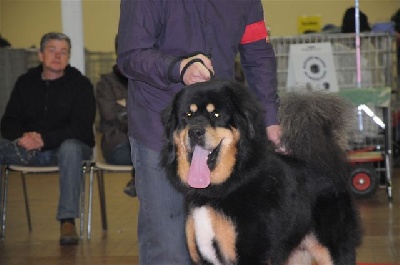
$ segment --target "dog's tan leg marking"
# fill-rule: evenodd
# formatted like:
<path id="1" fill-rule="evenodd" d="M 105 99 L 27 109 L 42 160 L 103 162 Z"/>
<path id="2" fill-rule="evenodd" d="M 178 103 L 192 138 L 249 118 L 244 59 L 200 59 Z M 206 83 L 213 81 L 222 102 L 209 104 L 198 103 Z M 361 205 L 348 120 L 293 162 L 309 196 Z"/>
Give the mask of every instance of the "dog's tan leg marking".
<path id="1" fill-rule="evenodd" d="M 298 249 L 294 250 L 288 260 L 287 265 L 291 265 L 306 264 L 304 265 L 312 264 L 312 259 L 313 257 L 318 265 L 334 265 L 329 251 L 326 247 L 319 243 L 314 234 L 308 234 L 303 240 L 300 245 Z"/>
<path id="2" fill-rule="evenodd" d="M 287 265 L 309 265 L 313 264 L 311 256 L 309 252 L 305 250 L 303 250 L 299 248 L 299 249 L 294 250 L 291 254 L 286 264 Z"/>
<path id="3" fill-rule="evenodd" d="M 211 133 L 212 138 L 218 139 L 222 139 L 222 145 L 219 152 L 220 152 L 217 161 L 217 165 L 215 169 L 211 173 L 211 182 L 215 184 L 219 184 L 224 182 L 228 179 L 232 172 L 236 161 L 237 148 L 236 145 L 240 137 L 240 133 L 235 129 L 231 130 L 225 129 L 218 129 Z"/>
<path id="4" fill-rule="evenodd" d="M 215 239 L 220 249 L 221 254 L 229 264 L 236 264 L 237 260 L 236 251 L 236 246 L 235 248 L 236 240 L 237 236 L 234 223 L 228 218 L 224 215 L 218 212 L 211 208 L 209 209 L 212 226 L 215 232 Z"/>
<path id="5" fill-rule="evenodd" d="M 176 131 L 174 134 L 174 140 L 176 148 L 177 162 L 178 167 L 177 172 L 179 176 L 183 183 L 187 183 L 188 182 L 187 178 L 190 166 L 190 164 L 188 160 L 187 151 L 185 143 L 187 132 L 186 130 L 182 130 L 179 134 Z"/>
<path id="6" fill-rule="evenodd" d="M 187 244 L 190 255 L 193 261 L 197 264 L 201 261 L 200 260 L 197 250 L 196 246 L 195 231 L 193 216 L 190 214 L 186 222 L 186 232 Z"/>

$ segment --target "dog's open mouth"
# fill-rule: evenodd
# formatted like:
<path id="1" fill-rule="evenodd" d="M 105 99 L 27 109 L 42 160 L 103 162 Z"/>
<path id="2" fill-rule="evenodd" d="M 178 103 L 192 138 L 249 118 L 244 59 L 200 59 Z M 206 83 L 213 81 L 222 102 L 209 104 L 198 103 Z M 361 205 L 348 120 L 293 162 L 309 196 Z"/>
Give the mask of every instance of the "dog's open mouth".
<path id="1" fill-rule="evenodd" d="M 211 171 L 216 167 L 217 159 L 220 148 L 222 141 L 212 151 L 205 149 L 201 146 L 195 145 L 191 158 L 191 162 L 188 174 L 188 183 L 190 187 L 197 188 L 205 188 L 209 186 L 211 182 Z"/>

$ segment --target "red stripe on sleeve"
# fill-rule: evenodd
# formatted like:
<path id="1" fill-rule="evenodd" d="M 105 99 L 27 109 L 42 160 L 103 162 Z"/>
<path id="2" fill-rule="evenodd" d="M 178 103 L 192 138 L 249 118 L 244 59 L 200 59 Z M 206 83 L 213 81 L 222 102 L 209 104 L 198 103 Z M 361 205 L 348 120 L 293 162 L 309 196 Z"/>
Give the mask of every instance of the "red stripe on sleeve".
<path id="1" fill-rule="evenodd" d="M 266 39 L 268 36 L 267 30 L 264 21 L 260 21 L 247 25 L 244 33 L 242 38 L 240 42 L 240 44 L 246 44 L 254 42 L 262 39 Z"/>

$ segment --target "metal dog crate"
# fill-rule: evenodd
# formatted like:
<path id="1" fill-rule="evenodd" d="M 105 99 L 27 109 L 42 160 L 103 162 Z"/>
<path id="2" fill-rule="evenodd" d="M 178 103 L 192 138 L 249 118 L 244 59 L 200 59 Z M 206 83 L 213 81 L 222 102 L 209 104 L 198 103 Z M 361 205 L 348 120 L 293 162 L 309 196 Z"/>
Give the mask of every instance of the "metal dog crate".
<path id="1" fill-rule="evenodd" d="M 286 90 L 286 81 L 288 72 L 289 50 L 291 44 L 314 43 L 331 42 L 336 68 L 336 74 L 338 78 L 338 84 L 340 89 L 357 88 L 356 77 L 357 69 L 356 62 L 355 39 L 354 34 L 310 34 L 288 37 L 271 37 L 271 42 L 274 48 L 278 65 L 277 73 L 278 79 L 278 91 Z M 393 91 L 397 91 L 396 41 L 395 37 L 384 33 L 364 33 L 360 34 L 362 63 L 361 67 L 362 75 L 362 88 L 391 87 Z"/>
<path id="2" fill-rule="evenodd" d="M 86 59 L 85 66 L 86 76 L 90 79 L 94 86 L 95 85 L 96 85 L 100 78 L 100 75 L 103 74 L 108 73 L 112 71 L 112 67 L 116 64 L 116 56 L 114 52 L 94 52 L 86 50 L 85 53 L 85 61 Z"/>
<path id="3" fill-rule="evenodd" d="M 373 164 L 379 176 L 383 174 L 389 199 L 392 198 L 391 184 L 392 174 L 392 139 L 391 112 L 398 109 L 397 88 L 397 70 L 396 41 L 395 37 L 384 33 L 366 33 L 360 34 L 361 76 L 361 83 L 359 87 L 357 80 L 357 73 L 355 39 L 355 34 L 338 34 L 310 34 L 288 37 L 272 37 L 271 41 L 275 51 L 277 62 L 278 91 L 285 91 L 289 65 L 289 53 L 291 44 L 325 43 L 330 41 L 332 49 L 340 93 L 351 95 L 353 91 L 359 95 L 362 90 L 369 91 L 373 88 L 376 93 L 375 97 L 379 97 L 381 91 L 385 91 L 386 101 L 388 96 L 390 101 L 385 104 L 378 104 L 370 97 L 364 102 L 357 102 L 355 106 L 354 133 L 349 136 L 349 151 L 358 150 L 368 150 L 372 149 L 381 153 L 383 162 Z M 380 127 L 379 120 L 383 122 L 385 129 Z M 393 131 L 397 136 L 397 130 Z"/>

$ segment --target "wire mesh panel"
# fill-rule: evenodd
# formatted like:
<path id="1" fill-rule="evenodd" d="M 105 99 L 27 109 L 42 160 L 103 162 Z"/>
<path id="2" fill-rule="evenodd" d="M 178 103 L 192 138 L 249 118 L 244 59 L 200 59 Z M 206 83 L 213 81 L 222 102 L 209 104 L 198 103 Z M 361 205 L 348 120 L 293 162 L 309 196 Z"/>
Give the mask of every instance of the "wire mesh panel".
<path id="1" fill-rule="evenodd" d="M 40 62 L 38 55 L 39 49 L 33 48 L 31 49 L 26 49 L 25 52 L 26 57 L 25 60 L 26 67 L 29 69 L 29 68 L 36 67 Z"/>
<path id="2" fill-rule="evenodd" d="M 3 114 L 12 90 L 17 79 L 22 73 L 26 72 L 29 66 L 27 64 L 27 60 L 29 53 L 26 49 L 18 49 L 4 48 L 0 50 L 0 115 L 2 116 Z"/>
<path id="3" fill-rule="evenodd" d="M 291 44 L 323 43 L 327 42 L 331 43 L 339 89 L 342 90 L 348 90 L 357 88 L 357 66 L 355 40 L 355 34 L 308 34 L 290 37 L 276 37 L 270 38 L 276 54 L 278 68 L 277 72 L 278 82 L 278 91 L 285 91 L 289 67 L 289 53 Z M 390 87 L 392 91 L 397 91 L 396 72 L 396 46 L 395 37 L 384 33 L 364 33 L 360 35 L 361 75 L 361 88 L 377 88 Z M 390 123 L 384 115 L 384 109 L 368 103 L 363 109 L 354 109 L 357 117 L 355 126 L 357 138 L 352 140 L 355 148 L 369 145 L 369 141 L 381 139 L 384 135 L 384 130 L 376 123 L 377 119 L 381 120 L 385 123 Z M 370 116 L 366 113 L 366 109 L 373 117 Z"/>
<path id="4" fill-rule="evenodd" d="M 355 123 L 353 133 L 350 139 L 350 147 L 355 150 L 358 150 L 366 148 L 373 148 L 377 150 L 383 150 L 385 145 L 385 126 L 384 119 L 383 108 L 361 104 L 356 108 L 354 110 Z"/>
<path id="5" fill-rule="evenodd" d="M 357 63 L 356 39 L 354 34 L 341 34 L 311 34 L 289 37 L 272 37 L 271 41 L 276 54 L 277 64 L 278 91 L 291 90 L 287 88 L 288 71 L 290 67 L 289 62 L 290 45 L 295 44 L 327 43 L 331 44 L 337 80 L 340 92 L 363 92 L 367 93 L 371 91 L 378 92 L 376 97 L 383 96 L 388 97 L 386 105 L 376 104 L 372 101 L 368 101 L 355 104 L 354 117 L 348 117 L 354 121 L 354 129 L 349 138 L 349 150 L 360 150 L 372 151 L 382 155 L 378 162 L 374 162 L 374 166 L 377 172 L 386 177 L 388 196 L 391 197 L 391 167 L 392 143 L 391 108 L 397 109 L 397 93 L 392 93 L 397 91 L 397 68 L 396 41 L 395 37 L 386 33 L 364 33 L 360 35 L 360 63 Z M 358 84 L 358 73 L 360 74 L 361 80 Z M 360 66 L 360 72 L 356 65 Z"/>
<path id="6" fill-rule="evenodd" d="M 108 73 L 112 71 L 112 67 L 116 64 L 116 57 L 115 53 L 111 52 L 95 52 L 87 51 L 85 52 L 86 60 L 86 75 L 91 81 L 93 85 L 96 85 L 100 78 L 100 75 L 103 74 Z"/>
<path id="7" fill-rule="evenodd" d="M 355 42 L 355 38 L 354 34 L 309 34 L 300 36 L 272 38 L 272 42 L 276 55 L 278 68 L 277 72 L 278 80 L 278 91 L 284 91 L 288 88 L 286 87 L 289 65 L 289 53 L 291 44 L 322 43 L 327 42 L 331 42 L 338 83 L 340 90 L 353 89 L 357 87 L 357 71 Z M 396 91 L 397 87 L 395 71 L 393 69 L 396 64 L 396 44 L 393 36 L 382 33 L 365 33 L 360 35 L 361 71 L 361 88 L 377 88 L 390 87 L 392 91 Z M 377 119 L 385 121 L 383 108 L 368 104 L 363 109 L 354 109 L 357 117 L 355 127 L 356 131 L 355 138 L 351 140 L 355 148 L 363 147 L 362 143 L 366 146 L 370 144 L 368 140 L 381 138 L 384 136 L 383 131 L 376 123 Z M 365 112 L 366 107 L 375 118 L 375 120 Z"/>
<path id="8" fill-rule="evenodd" d="M 334 60 L 336 68 L 336 75 L 338 78 L 338 84 L 341 89 L 353 88 L 357 87 L 357 72 L 356 55 L 355 38 L 354 34 L 307 34 L 290 37 L 272 37 L 271 42 L 274 48 L 277 59 L 278 68 L 277 72 L 278 82 L 278 91 L 286 90 L 286 84 L 288 72 L 289 53 L 291 44 L 319 43 L 330 42 L 332 46 Z M 396 61 L 396 44 L 394 36 L 383 33 L 364 33 L 360 35 L 361 65 L 361 87 L 366 88 L 373 87 L 371 88 L 390 86 L 394 91 L 397 90 L 395 69 Z"/>

